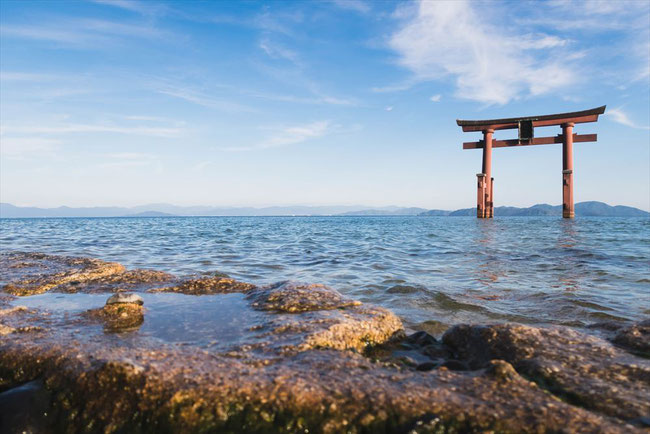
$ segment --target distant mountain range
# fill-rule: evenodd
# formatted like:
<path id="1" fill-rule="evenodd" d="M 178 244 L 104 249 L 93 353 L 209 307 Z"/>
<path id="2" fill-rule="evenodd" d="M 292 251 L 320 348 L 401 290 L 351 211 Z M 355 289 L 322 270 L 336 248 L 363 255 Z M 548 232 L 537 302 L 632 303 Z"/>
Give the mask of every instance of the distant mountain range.
<path id="1" fill-rule="evenodd" d="M 650 213 L 637 208 L 625 206 L 611 206 L 605 203 L 596 201 L 587 201 L 575 204 L 575 212 L 576 216 L 628 217 L 649 217 Z M 562 205 L 553 206 L 548 204 L 538 204 L 527 208 L 523 208 L 503 206 L 494 208 L 494 215 L 501 217 L 526 216 L 562 216 Z M 476 216 L 476 208 L 468 208 L 454 211 L 431 210 L 418 214 L 424 216 Z"/>
<path id="2" fill-rule="evenodd" d="M 325 216 L 329 215 L 348 216 L 476 216 L 476 208 L 470 208 L 453 211 L 441 210 L 427 210 L 423 208 L 387 207 L 370 208 L 361 206 L 298 206 L 254 208 L 250 207 L 224 207 L 192 206 L 186 207 L 167 204 L 153 204 L 134 207 L 97 207 L 73 208 L 64 206 L 55 208 L 20 207 L 5 203 L 0 203 L 0 218 L 73 217 L 153 217 L 176 216 L 289 216 L 293 215 L 308 216 Z M 650 213 L 636 208 L 625 206 L 611 206 L 601 202 L 592 201 L 575 204 L 576 216 L 633 217 L 650 217 Z M 527 208 L 507 207 L 495 207 L 495 216 L 501 217 L 512 216 L 561 216 L 563 207 L 544 204 L 539 204 Z"/>

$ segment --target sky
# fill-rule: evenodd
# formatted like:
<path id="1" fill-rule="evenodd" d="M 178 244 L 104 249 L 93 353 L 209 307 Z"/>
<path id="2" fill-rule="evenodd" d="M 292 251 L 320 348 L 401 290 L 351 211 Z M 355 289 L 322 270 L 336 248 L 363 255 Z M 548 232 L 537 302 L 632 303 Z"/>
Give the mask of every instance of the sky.
<path id="1" fill-rule="evenodd" d="M 462 133 L 455 119 L 485 119 L 576 111 L 607 105 L 607 110 L 597 123 L 575 125 L 575 133 L 598 133 L 598 142 L 574 144 L 574 194 L 576 202 L 591 200 L 650 209 L 650 1 L 470 1 L 374 2 L 361 0 L 245 2 L 95 0 L 69 2 L 0 0 L 0 201 L 22 206 L 132 206 L 153 203 L 225 206 L 316 205 L 414 206 L 432 209 L 475 207 L 476 175 L 481 169 L 481 150 L 462 150 L 462 141 L 480 140 L 480 133 Z M 562 168 L 561 144 L 493 150 L 494 205 L 529 206 L 538 203 L 561 204 Z M 535 136 L 560 134 L 560 127 L 536 129 Z M 516 138 L 516 130 L 495 132 L 495 139 Z"/>

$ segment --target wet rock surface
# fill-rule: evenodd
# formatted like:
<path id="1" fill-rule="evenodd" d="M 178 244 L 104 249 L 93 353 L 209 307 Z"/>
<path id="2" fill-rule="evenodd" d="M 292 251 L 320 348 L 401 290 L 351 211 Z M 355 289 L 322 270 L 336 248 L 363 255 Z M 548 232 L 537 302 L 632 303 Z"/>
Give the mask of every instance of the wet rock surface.
<path id="1" fill-rule="evenodd" d="M 143 291 L 173 282 L 177 279 L 174 276 L 165 272 L 154 270 L 137 269 L 133 270 L 124 270 L 123 272 L 97 277 L 93 279 L 84 281 L 74 280 L 64 283 L 55 287 L 54 290 L 58 292 L 73 293 L 79 292 L 90 293 L 109 292 L 132 291 Z"/>
<path id="2" fill-rule="evenodd" d="M 643 357 L 650 358 L 650 319 L 639 323 L 623 327 L 617 330 L 615 335 L 612 340 L 613 342 L 621 347 L 633 352 L 637 353 Z"/>
<path id="3" fill-rule="evenodd" d="M 98 320 L 103 322 L 107 331 L 119 331 L 127 329 L 131 329 L 139 327 L 144 321 L 144 309 L 141 303 L 127 303 L 122 302 L 107 304 L 102 308 L 90 310 L 84 313 L 84 316 L 92 320 Z"/>
<path id="4" fill-rule="evenodd" d="M 472 369 L 482 369 L 495 359 L 506 360 L 521 374 L 562 399 L 573 404 L 599 413 L 629 421 L 650 415 L 650 363 L 623 351 L 604 340 L 563 327 L 539 328 L 510 324 L 487 326 L 475 326 L 461 325 L 453 327 L 443 337 L 443 341 L 460 358 L 466 360 Z"/>
<path id="5" fill-rule="evenodd" d="M 259 291 L 251 293 L 252 305 L 259 309 L 293 313 L 320 310 L 338 309 L 351 306 L 359 306 L 361 302 L 345 299 L 337 291 L 320 284 L 303 284 L 291 282 L 283 282 L 278 284 L 263 288 Z"/>
<path id="6" fill-rule="evenodd" d="M 246 292 L 256 287 L 252 284 L 240 282 L 230 278 L 221 276 L 216 276 L 212 277 L 208 277 L 186 280 L 176 285 L 159 288 L 151 289 L 150 292 L 171 292 L 192 295 L 201 295 L 220 294 L 238 292 Z"/>
<path id="7" fill-rule="evenodd" d="M 85 282 L 123 272 L 124 268 L 121 264 L 103 261 L 91 258 L 82 258 L 48 255 L 37 253 L 25 253 L 20 252 L 0 255 L 0 268 L 3 272 L 2 281 L 10 281 L 4 285 L 3 290 L 11 295 L 23 296 L 43 293 L 63 284 L 75 282 Z"/>
<path id="8" fill-rule="evenodd" d="M 10 291 L 0 298 L 0 326 L 13 329 L 0 337 L 0 404 L 5 393 L 23 393 L 16 402 L 36 402 L 14 412 L 38 411 L 29 417 L 41 432 L 368 432 L 641 432 L 650 410 L 646 399 L 650 393 L 650 361 L 606 340 L 567 328 L 538 328 L 511 324 L 451 327 L 440 340 L 423 330 L 406 336 L 400 320 L 388 310 L 351 301 L 326 286 L 286 283 L 260 288 L 220 276 L 182 281 L 171 276 L 173 286 L 152 286 L 138 294 L 144 306 L 129 294 L 110 289 L 118 303 L 106 304 L 108 296 L 84 290 L 84 279 L 75 293 L 50 292 L 19 298 Z M 2 281 L 10 285 L 30 279 L 15 270 L 34 274 L 32 265 L 21 266 L 2 271 Z M 645 324 L 625 332 L 642 342 Z M 26 429 L 29 425 L 19 418 L 2 425 Z M 117 278 L 109 288 L 121 286 Z M 70 272 L 52 268 L 52 273 Z M 37 279 L 48 280 L 41 272 Z M 39 418 L 41 410 L 49 416 Z"/>

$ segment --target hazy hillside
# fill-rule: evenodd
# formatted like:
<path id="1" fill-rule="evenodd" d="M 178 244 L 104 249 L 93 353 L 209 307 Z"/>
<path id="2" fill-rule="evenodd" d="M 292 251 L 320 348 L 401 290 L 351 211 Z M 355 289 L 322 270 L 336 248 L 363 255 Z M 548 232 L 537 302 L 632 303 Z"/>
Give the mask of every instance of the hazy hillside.
<path id="1" fill-rule="evenodd" d="M 167 204 L 153 204 L 129 208 L 121 207 L 93 207 L 81 208 L 63 207 L 51 208 L 19 207 L 6 203 L 0 203 L 0 218 L 61 217 L 152 217 L 175 216 L 317 216 L 335 215 L 344 216 L 406 216 L 410 215 L 431 216 L 475 216 L 475 208 L 460 209 L 455 211 L 439 210 L 427 210 L 415 207 L 408 208 L 394 207 L 369 208 L 360 206 L 297 206 L 256 208 L 248 207 L 235 208 L 199 206 L 184 207 Z M 590 201 L 576 204 L 576 216 L 632 217 L 650 216 L 648 212 L 636 208 L 624 206 L 611 206 L 601 202 Z M 512 216 L 560 216 L 562 210 L 560 205 L 539 204 L 526 208 L 500 206 L 495 208 L 495 216 L 503 217 Z"/>

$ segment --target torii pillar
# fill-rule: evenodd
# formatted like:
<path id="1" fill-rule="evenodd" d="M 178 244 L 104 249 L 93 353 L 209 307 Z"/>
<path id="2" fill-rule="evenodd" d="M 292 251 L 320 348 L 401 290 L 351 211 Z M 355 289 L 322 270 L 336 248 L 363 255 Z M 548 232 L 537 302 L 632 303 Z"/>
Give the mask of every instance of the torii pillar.
<path id="1" fill-rule="evenodd" d="M 563 197 L 563 218 L 574 218 L 575 214 L 573 194 L 573 129 L 574 123 L 570 122 L 562 125 L 563 133 L 563 181 L 562 185 Z"/>
<path id="2" fill-rule="evenodd" d="M 488 129 L 483 131 L 484 137 L 484 141 L 482 167 L 482 172 L 477 174 L 478 180 L 478 191 L 477 214 L 477 218 L 489 218 L 493 217 L 493 179 L 491 175 L 492 145 L 493 129 Z"/>
<path id="3" fill-rule="evenodd" d="M 491 172 L 492 148 L 562 143 L 562 182 L 563 218 L 574 218 L 575 214 L 573 190 L 573 142 L 594 142 L 598 139 L 596 134 L 590 134 L 578 135 L 573 133 L 574 124 L 581 123 L 596 122 L 599 115 L 604 113 L 606 105 L 593 109 L 575 112 L 538 116 L 485 120 L 457 120 L 457 124 L 462 127 L 464 132 L 483 132 L 483 140 L 463 143 L 463 149 L 483 149 L 482 172 L 477 175 L 477 218 L 492 218 L 494 214 L 493 198 L 494 194 L 494 179 Z M 534 137 L 534 127 L 554 126 L 561 126 L 563 133 L 553 137 Z M 519 134 L 517 139 L 501 140 L 493 140 L 494 131 L 507 129 L 518 129 Z"/>

